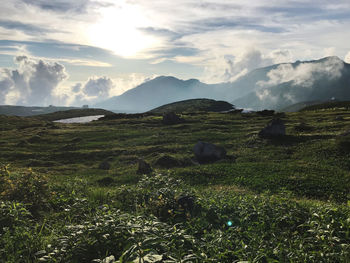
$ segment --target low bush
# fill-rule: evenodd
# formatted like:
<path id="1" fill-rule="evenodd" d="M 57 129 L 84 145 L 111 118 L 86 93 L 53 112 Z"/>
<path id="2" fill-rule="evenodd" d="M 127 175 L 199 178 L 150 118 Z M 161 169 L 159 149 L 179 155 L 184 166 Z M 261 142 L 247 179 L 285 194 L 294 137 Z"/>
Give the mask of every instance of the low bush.
<path id="1" fill-rule="evenodd" d="M 0 169 L 0 197 L 4 200 L 15 201 L 23 203 L 27 205 L 31 211 L 31 212 L 35 212 L 47 205 L 48 200 L 50 197 L 50 193 L 47 179 L 45 176 L 35 173 L 30 169 L 24 171 L 10 172 L 9 170 L 9 166 L 2 166 Z"/>

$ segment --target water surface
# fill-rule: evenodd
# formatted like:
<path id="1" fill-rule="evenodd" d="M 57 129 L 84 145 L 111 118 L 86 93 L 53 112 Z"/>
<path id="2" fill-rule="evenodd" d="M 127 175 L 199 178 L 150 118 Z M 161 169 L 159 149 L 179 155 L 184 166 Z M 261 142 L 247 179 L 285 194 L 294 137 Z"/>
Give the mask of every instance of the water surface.
<path id="1" fill-rule="evenodd" d="M 92 121 L 97 120 L 100 118 L 104 117 L 104 115 L 97 115 L 93 116 L 88 116 L 80 117 L 65 119 L 57 120 L 53 122 L 66 123 L 87 123 Z"/>

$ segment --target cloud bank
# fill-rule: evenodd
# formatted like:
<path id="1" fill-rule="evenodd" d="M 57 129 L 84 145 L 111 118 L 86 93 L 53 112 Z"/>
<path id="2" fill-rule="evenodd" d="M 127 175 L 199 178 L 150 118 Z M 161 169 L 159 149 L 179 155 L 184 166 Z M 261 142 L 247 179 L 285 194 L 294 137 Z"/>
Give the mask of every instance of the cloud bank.
<path id="1" fill-rule="evenodd" d="M 38 106 L 47 106 L 52 104 L 57 105 L 71 105 L 80 106 L 84 104 L 94 103 L 108 98 L 114 95 L 119 95 L 124 90 L 119 90 L 116 85 L 114 80 L 105 76 L 97 77 L 98 76 L 90 77 L 85 83 L 76 83 L 68 88 L 66 81 L 69 77 L 64 66 L 57 62 L 47 61 L 40 59 L 36 59 L 25 56 L 15 56 L 14 61 L 16 69 L 6 68 L 0 68 L 0 104 Z M 139 76 L 135 76 L 130 80 L 130 84 L 139 84 L 146 78 Z M 119 84 L 124 79 L 116 79 Z M 127 88 L 132 88 L 135 86 L 131 86 Z"/>
<path id="2" fill-rule="evenodd" d="M 0 69 L 0 93 L 1 91 L 0 103 L 5 104 L 36 105 L 45 105 L 51 103 L 54 99 L 54 91 L 58 86 L 61 83 L 69 77 L 65 70 L 64 66 L 58 63 L 51 63 L 40 60 L 36 61 L 25 56 L 16 56 L 15 62 L 19 69 L 10 69 L 6 68 Z"/>
<path id="3" fill-rule="evenodd" d="M 267 75 L 269 79 L 268 81 L 261 81 L 257 83 L 260 87 L 265 87 L 278 85 L 282 83 L 289 82 L 294 86 L 299 86 L 307 88 L 312 86 L 317 79 L 318 81 L 320 77 L 330 79 L 340 78 L 344 65 L 343 61 L 336 57 L 329 57 L 317 63 L 301 63 L 295 66 L 289 63 L 280 65 L 275 69 L 271 70 Z"/>
<path id="4" fill-rule="evenodd" d="M 334 87 L 330 86 L 333 80 L 336 80 L 343 76 L 344 62 L 337 57 L 329 57 L 315 62 L 307 62 L 291 64 L 289 63 L 280 65 L 267 73 L 268 81 L 260 81 L 256 84 L 262 88 L 255 91 L 256 96 L 262 103 L 268 107 L 272 107 L 278 104 L 299 102 L 305 100 L 308 96 L 308 94 L 315 93 L 315 96 L 319 96 L 322 94 L 331 94 Z M 321 90 L 325 83 L 326 90 Z M 319 99 L 315 97 L 314 99 Z"/>

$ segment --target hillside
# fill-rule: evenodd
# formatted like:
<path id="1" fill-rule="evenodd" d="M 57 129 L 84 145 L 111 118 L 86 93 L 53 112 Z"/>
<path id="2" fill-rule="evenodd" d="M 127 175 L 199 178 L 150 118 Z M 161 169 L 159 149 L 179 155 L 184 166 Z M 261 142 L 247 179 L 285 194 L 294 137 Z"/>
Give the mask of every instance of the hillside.
<path id="1" fill-rule="evenodd" d="M 329 57 L 315 61 L 299 62 L 294 63 L 282 64 L 268 73 L 269 81 L 259 82 L 261 87 L 240 98 L 235 99 L 232 103 L 239 107 L 257 109 L 255 110 L 268 109 L 272 109 L 281 110 L 287 106 L 306 101 L 327 101 L 333 98 L 344 100 L 350 100 L 350 65 L 342 61 L 336 57 Z"/>
<path id="2" fill-rule="evenodd" d="M 218 100 L 223 100 L 231 102 L 238 107 L 243 108 L 257 110 L 268 109 L 281 110 L 286 107 L 295 104 L 306 101 L 327 101 L 334 97 L 337 99 L 345 100 L 350 99 L 350 65 L 344 62 L 337 57 L 327 57 L 322 59 L 309 61 L 299 61 L 292 63 L 284 63 L 256 69 L 252 71 L 232 82 L 213 84 L 206 84 L 194 79 L 186 80 L 181 80 L 174 77 L 162 76 L 148 81 L 130 90 L 119 96 L 113 97 L 103 102 L 96 104 L 95 107 L 124 112 L 145 112 L 169 103 L 190 99 L 204 98 Z"/>
<path id="3" fill-rule="evenodd" d="M 350 112 L 341 108 L 283 114 L 287 136 L 265 139 L 259 137 L 258 133 L 273 117 L 255 113 L 237 114 L 209 112 L 182 113 L 186 122 L 170 126 L 162 124 L 162 118 L 157 114 L 124 115 L 120 118 L 112 118 L 79 125 L 64 124 L 42 121 L 37 118 L 0 116 L 0 197 L 1 233 L 0 246 L 0 258 L 7 262 L 89 262 L 114 258 L 123 262 L 132 262 L 144 251 L 141 257 L 165 262 L 171 255 L 172 261 L 213 262 L 258 261 L 267 262 L 346 262 L 350 255 L 350 209 L 349 205 L 350 173 L 350 138 L 348 133 L 350 125 Z M 193 147 L 199 140 L 225 147 L 227 157 L 217 162 L 199 164 L 195 159 Z M 138 173 L 140 158 L 150 164 L 152 171 Z"/>
<path id="4" fill-rule="evenodd" d="M 181 113 L 186 112 L 196 112 L 200 111 L 209 112 L 219 112 L 228 111 L 234 109 L 233 105 L 227 102 L 223 101 L 217 101 L 209 99 L 192 99 L 190 100 L 186 100 L 168 104 L 161 106 L 150 111 L 148 112 L 153 113 L 163 114 L 169 112 Z"/>
<path id="5" fill-rule="evenodd" d="M 218 89 L 218 85 L 210 85 L 202 83 L 199 81 L 194 79 L 186 80 L 182 80 L 172 77 L 162 76 L 146 82 L 130 90 L 119 96 L 113 97 L 103 102 L 93 105 L 96 107 L 113 110 L 123 111 L 129 113 L 135 113 L 148 111 L 165 104 L 188 99 L 203 98 L 212 98 L 214 93 Z"/>
<path id="6" fill-rule="evenodd" d="M 53 112 L 69 110 L 74 109 L 79 109 L 76 107 L 59 107 L 53 106 L 45 107 L 25 106 L 20 106 L 4 105 L 0 105 L 0 115 L 17 116 L 33 116 L 43 114 L 53 113 Z"/>
<path id="7" fill-rule="evenodd" d="M 327 101 L 329 102 L 325 102 L 307 106 L 299 110 L 302 111 L 309 111 L 318 110 L 337 109 L 342 109 L 349 110 L 350 108 L 350 101 Z"/>
<path id="8" fill-rule="evenodd" d="M 285 112 L 296 112 L 308 106 L 310 106 L 322 103 L 321 101 L 304 101 L 306 102 L 301 102 L 294 104 L 291 105 L 281 109 L 280 111 Z"/>

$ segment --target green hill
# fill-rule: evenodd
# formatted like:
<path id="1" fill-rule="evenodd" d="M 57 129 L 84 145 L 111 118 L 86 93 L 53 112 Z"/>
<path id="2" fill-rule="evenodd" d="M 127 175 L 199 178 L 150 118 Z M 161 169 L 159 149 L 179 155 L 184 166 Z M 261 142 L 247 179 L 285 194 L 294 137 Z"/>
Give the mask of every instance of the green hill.
<path id="1" fill-rule="evenodd" d="M 334 109 L 338 109 L 343 108 L 349 110 L 350 106 L 350 101 L 330 101 L 328 102 L 320 103 L 313 105 L 307 106 L 299 110 L 302 111 L 310 111 L 317 110 Z"/>
<path id="2" fill-rule="evenodd" d="M 53 112 L 69 110 L 74 109 L 78 109 L 80 108 L 74 107 L 60 107 L 52 106 L 46 107 L 26 106 L 20 106 L 4 105 L 0 105 L 0 115 L 17 116 L 33 116 L 43 114 L 53 113 Z"/>
<path id="3" fill-rule="evenodd" d="M 172 103 L 161 106 L 154 109 L 150 111 L 150 113 L 165 114 L 163 113 L 172 112 L 180 113 L 187 112 L 200 112 L 198 111 L 207 112 L 220 112 L 232 110 L 235 109 L 233 105 L 227 102 L 223 101 L 218 101 L 210 99 L 189 99 L 191 100 L 186 100 Z"/>

